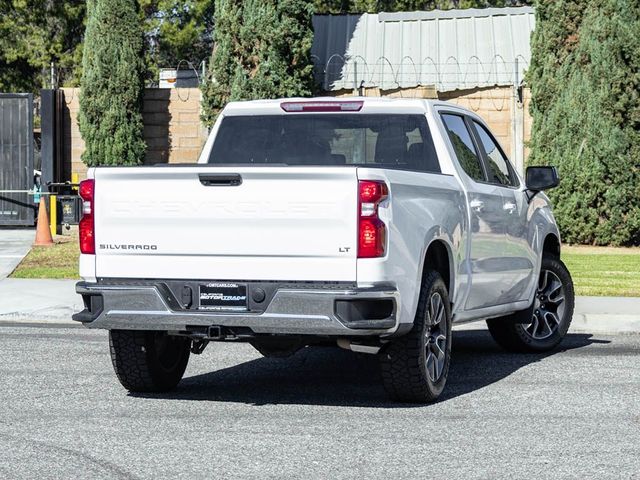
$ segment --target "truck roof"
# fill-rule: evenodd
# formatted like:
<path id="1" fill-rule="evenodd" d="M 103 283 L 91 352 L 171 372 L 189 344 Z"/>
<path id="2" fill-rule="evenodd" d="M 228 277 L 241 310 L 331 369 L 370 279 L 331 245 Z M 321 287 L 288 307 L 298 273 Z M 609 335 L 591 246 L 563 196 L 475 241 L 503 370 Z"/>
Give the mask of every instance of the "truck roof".
<path id="1" fill-rule="evenodd" d="M 408 98 L 374 97 L 334 97 L 327 96 L 323 97 L 267 99 L 229 102 L 223 110 L 223 115 L 264 115 L 287 114 L 281 105 L 285 103 L 317 103 L 328 102 L 347 103 L 362 102 L 362 108 L 358 110 L 363 113 L 424 113 L 430 110 L 432 106 L 437 104 L 460 108 L 455 105 L 439 100 Z"/>

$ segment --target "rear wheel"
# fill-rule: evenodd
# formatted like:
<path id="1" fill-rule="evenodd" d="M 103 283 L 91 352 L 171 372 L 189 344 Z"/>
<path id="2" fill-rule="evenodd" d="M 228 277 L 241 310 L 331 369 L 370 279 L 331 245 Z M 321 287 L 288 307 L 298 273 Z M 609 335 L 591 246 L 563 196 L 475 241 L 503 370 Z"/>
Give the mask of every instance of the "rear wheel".
<path id="1" fill-rule="evenodd" d="M 560 259 L 553 257 L 544 257 L 542 263 L 537 289 L 534 302 L 530 308 L 512 315 L 488 320 L 487 325 L 492 336 L 498 344 L 509 351 L 524 352 L 541 352 L 550 350 L 556 347 L 566 335 L 572 319 L 574 307 L 574 291 L 573 284 L 569 271 Z"/>
<path id="2" fill-rule="evenodd" d="M 386 391 L 395 400 L 409 402 L 431 402 L 438 398 L 446 384 L 451 356 L 451 315 L 447 289 L 440 275 L 433 270 L 426 274 L 420 293 L 419 302 L 413 329 L 406 335 L 392 342 L 381 354 L 381 366 L 383 382 Z"/>
<path id="3" fill-rule="evenodd" d="M 174 389 L 181 379 L 187 366 L 190 353 L 190 339 L 184 337 L 170 336 L 166 332 L 121 330 L 112 330 L 109 334 L 109 340 L 112 363 L 116 374 L 121 384 L 128 390 L 134 392 L 160 392 Z"/>

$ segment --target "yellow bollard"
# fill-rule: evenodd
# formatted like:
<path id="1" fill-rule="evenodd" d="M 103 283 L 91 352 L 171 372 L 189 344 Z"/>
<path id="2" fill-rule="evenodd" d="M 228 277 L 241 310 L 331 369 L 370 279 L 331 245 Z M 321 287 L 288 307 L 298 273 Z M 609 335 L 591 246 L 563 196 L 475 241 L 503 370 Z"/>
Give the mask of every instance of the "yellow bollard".
<path id="1" fill-rule="evenodd" d="M 55 236 L 57 232 L 57 214 L 56 195 L 50 195 L 50 224 L 51 236 Z"/>

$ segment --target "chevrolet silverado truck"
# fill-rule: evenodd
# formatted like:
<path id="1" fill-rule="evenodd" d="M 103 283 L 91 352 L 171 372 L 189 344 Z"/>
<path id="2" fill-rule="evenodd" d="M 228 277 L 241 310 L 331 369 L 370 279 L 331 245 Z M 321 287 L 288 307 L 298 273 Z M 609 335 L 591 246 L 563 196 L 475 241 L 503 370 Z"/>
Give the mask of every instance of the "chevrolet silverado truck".
<path id="1" fill-rule="evenodd" d="M 229 103 L 217 118 L 197 164 L 91 168 L 79 188 L 84 213 L 79 228 L 81 281 L 76 288 L 86 308 L 72 317 L 87 327 L 109 330 L 110 353 L 117 378 L 129 391 L 165 391 L 176 387 L 184 374 L 190 353 L 198 354 L 212 341 L 248 342 L 265 356 L 287 356 L 306 346 L 330 343 L 353 351 L 379 355 L 384 388 L 394 400 L 413 402 L 431 402 L 441 394 L 447 379 L 451 356 L 452 324 L 486 319 L 490 333 L 500 346 L 512 351 L 541 352 L 556 348 L 568 331 L 574 305 L 573 280 L 560 258 L 560 237 L 548 199 L 542 191 L 559 184 L 554 167 L 528 167 L 524 183 L 483 120 L 472 112 L 443 101 L 354 97 L 268 100 Z"/>

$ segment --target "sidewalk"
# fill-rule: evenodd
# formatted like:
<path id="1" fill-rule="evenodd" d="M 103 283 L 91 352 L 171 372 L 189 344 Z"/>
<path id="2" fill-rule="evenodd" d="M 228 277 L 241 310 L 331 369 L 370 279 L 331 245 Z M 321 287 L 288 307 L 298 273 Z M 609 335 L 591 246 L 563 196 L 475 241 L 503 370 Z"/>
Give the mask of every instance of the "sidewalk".
<path id="1" fill-rule="evenodd" d="M 28 279 L 19 279 L 7 278 L 0 281 L 0 324 L 4 322 L 15 323 L 47 323 L 78 324 L 71 320 L 71 315 L 83 309 L 82 299 L 75 291 L 76 280 Z"/>
<path id="2" fill-rule="evenodd" d="M 636 297 L 577 297 L 571 331 L 598 333 L 640 333 L 640 298 Z"/>
<path id="3" fill-rule="evenodd" d="M 29 323 L 40 324 L 45 323 L 56 324 L 79 325 L 71 319 L 71 315 L 83 309 L 81 297 L 75 293 L 75 280 L 17 279 L 8 278 L 0 281 L 0 323 Z M 640 298 L 628 297 L 577 297 L 571 332 L 582 333 L 616 334 L 623 333 L 640 333 Z M 471 329 L 484 328 L 484 321 L 459 326 L 455 329 Z"/>
<path id="4" fill-rule="evenodd" d="M 30 250 L 35 238 L 35 229 L 8 229 L 2 228 L 0 231 L 0 281 L 8 276 L 15 268 Z"/>
<path id="5" fill-rule="evenodd" d="M 71 315 L 83 309 L 81 297 L 75 293 L 75 280 L 27 279 L 19 279 L 7 278 L 30 250 L 34 241 L 35 235 L 35 229 L 8 229 L 2 228 L 0 232 L 0 323 L 53 323 L 72 324 Z"/>

